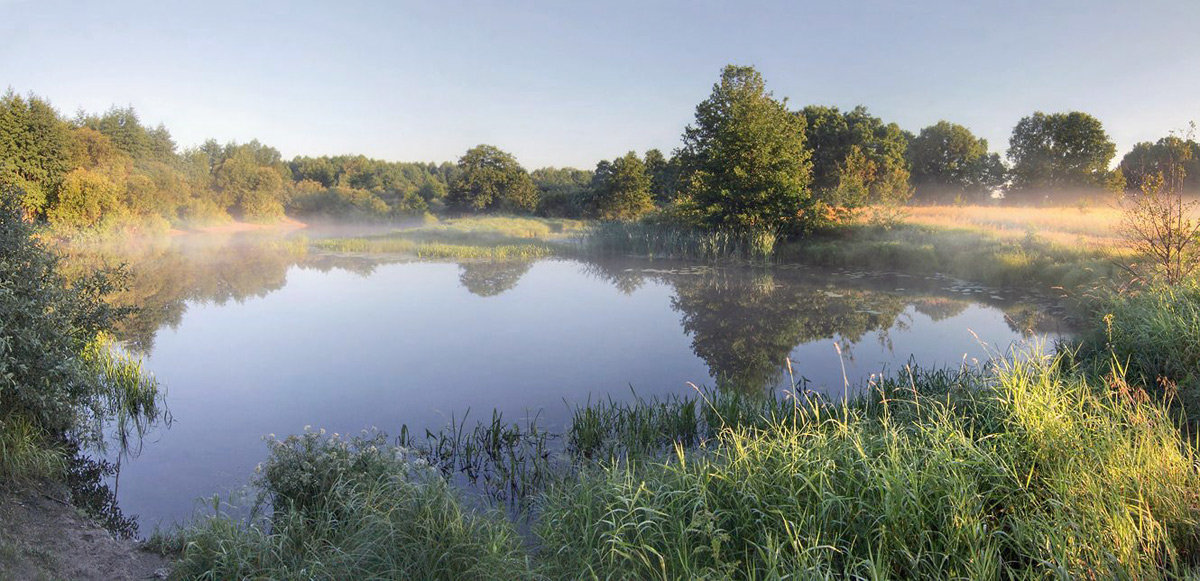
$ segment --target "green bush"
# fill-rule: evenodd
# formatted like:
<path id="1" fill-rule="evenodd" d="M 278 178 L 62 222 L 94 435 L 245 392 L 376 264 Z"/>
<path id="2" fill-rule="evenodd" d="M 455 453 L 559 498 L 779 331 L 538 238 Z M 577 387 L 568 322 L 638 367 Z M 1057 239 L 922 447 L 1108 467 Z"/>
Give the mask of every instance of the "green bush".
<path id="1" fill-rule="evenodd" d="M 376 433 L 350 439 L 311 431 L 271 444 L 271 454 L 256 481 L 273 508 L 270 518 L 244 522 L 220 513 L 191 527 L 173 544 L 184 547 L 172 575 L 180 579 L 239 579 L 243 578 L 306 579 L 520 579 L 532 576 L 518 536 L 502 516 L 489 513 L 480 515 L 465 509 L 443 477 L 422 461 L 411 458 L 405 449 L 386 445 L 386 436 Z"/>

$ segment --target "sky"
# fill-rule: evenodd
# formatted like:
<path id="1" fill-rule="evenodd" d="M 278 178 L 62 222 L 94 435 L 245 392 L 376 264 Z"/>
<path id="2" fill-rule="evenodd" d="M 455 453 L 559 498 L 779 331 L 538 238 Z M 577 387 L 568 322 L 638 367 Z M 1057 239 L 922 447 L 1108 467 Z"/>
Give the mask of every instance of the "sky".
<path id="1" fill-rule="evenodd" d="M 221 142 L 257 139 L 291 156 L 357 153 L 397 161 L 453 161 L 474 144 L 491 143 L 514 154 L 528 169 L 550 165 L 588 168 L 631 150 L 672 150 L 726 64 L 753 65 L 763 74 L 771 91 L 797 109 L 808 104 L 867 107 L 873 114 L 913 132 L 943 119 L 966 126 L 1003 154 L 1015 122 L 1029 113 L 1080 110 L 1098 116 L 1117 145 L 1117 160 L 1138 141 L 1155 140 L 1200 119 L 1200 0 L 1096 0 L 732 2 L 705 1 L 385 2 L 226 1 L 178 2 L 0 0 L 0 86 L 45 97 L 67 116 L 132 104 L 147 125 L 165 124 L 182 148 L 212 138 Z"/>

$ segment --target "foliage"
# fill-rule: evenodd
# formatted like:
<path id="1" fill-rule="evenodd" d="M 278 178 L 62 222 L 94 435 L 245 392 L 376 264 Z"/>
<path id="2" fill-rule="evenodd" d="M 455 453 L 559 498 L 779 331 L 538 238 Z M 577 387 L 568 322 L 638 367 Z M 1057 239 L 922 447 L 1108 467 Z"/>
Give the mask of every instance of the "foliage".
<path id="1" fill-rule="evenodd" d="M 23 98 L 9 90 L 0 99 L 0 187 L 19 189 L 23 193 L 21 203 L 24 212 L 35 215 L 43 211 L 53 200 L 59 186 L 67 173 L 72 169 L 70 129 L 48 102 L 33 95 Z"/>
<path id="2" fill-rule="evenodd" d="M 611 162 L 603 161 L 598 164 L 592 178 L 589 190 L 591 214 L 600 220 L 629 220 L 638 218 L 650 211 L 655 206 L 651 197 L 651 179 L 644 164 L 633 151 Z"/>
<path id="3" fill-rule="evenodd" d="M 1178 162 L 1165 174 L 1159 173 L 1141 178 L 1142 193 L 1125 200 L 1123 229 L 1137 260 L 1130 268 L 1142 280 L 1160 280 L 1172 285 L 1188 279 L 1200 264 L 1200 220 L 1195 216 L 1200 205 L 1194 200 L 1185 199 L 1183 192 L 1184 171 Z"/>
<path id="4" fill-rule="evenodd" d="M 1025 578 L 1059 574 L 1071 577 L 1167 577 L 1184 572 L 1196 557 L 1198 512 L 1189 492 L 1198 482 L 1192 452 L 1181 443 L 1171 422 L 1153 404 L 1130 404 L 1115 393 L 1099 391 L 1054 361 L 1035 356 L 1004 363 L 992 372 L 942 375 L 917 373 L 885 382 L 865 405 L 833 406 L 801 400 L 783 407 L 791 411 L 753 426 L 726 428 L 701 452 L 681 447 L 665 462 L 602 464 L 547 492 L 536 528 L 541 545 L 556 548 L 541 555 L 548 577 L 719 578 L 772 578 L 791 571 L 818 577 L 932 578 Z"/>
<path id="5" fill-rule="evenodd" d="M 1121 364 L 1126 380 L 1179 407 L 1194 429 L 1200 419 L 1200 370 L 1192 363 L 1200 357 L 1200 303 L 1200 287 L 1194 281 L 1179 285 L 1150 287 L 1134 292 L 1102 294 L 1092 303 L 1085 331 L 1080 340 L 1079 358 L 1104 361 L 1110 358 Z"/>
<path id="6" fill-rule="evenodd" d="M 537 207 L 537 190 L 529 176 L 512 155 L 490 145 L 480 145 L 467 151 L 458 161 L 459 173 L 451 184 L 447 200 L 448 206 L 452 209 L 465 212 L 531 212 Z"/>
<path id="7" fill-rule="evenodd" d="M 22 465 L 33 473 L 44 473 L 53 462 L 50 458 L 68 442 L 79 442 L 86 446 L 102 445 L 104 425 L 115 425 L 121 454 L 135 447 L 130 434 L 141 433 L 162 415 L 158 385 L 142 373 L 137 361 L 113 351 L 103 334 L 123 312 L 108 305 L 102 299 L 119 285 L 119 273 L 100 271 L 68 285 L 59 271 L 59 261 L 31 237 L 33 228 L 21 218 L 18 193 L 9 191 L 0 196 L 0 431 L 10 456 L 4 460 L 9 473 Z M 11 458 L 26 457 L 24 463 Z"/>
<path id="8" fill-rule="evenodd" d="M 908 164 L 905 158 L 907 142 L 904 134 L 896 123 L 884 124 L 882 120 L 869 114 L 865 107 L 860 106 L 842 114 L 836 107 L 808 106 L 796 114 L 806 120 L 807 143 L 812 153 L 812 185 L 815 197 L 834 205 L 860 206 L 866 203 L 891 202 L 903 202 L 910 195 Z"/>
<path id="9" fill-rule="evenodd" d="M 558 168 L 548 167 L 535 170 L 529 175 L 538 191 L 537 215 L 545 217 L 579 217 L 583 215 L 588 188 L 592 180 L 593 171 L 570 168 Z"/>
<path id="10" fill-rule="evenodd" d="M 245 524 L 219 513 L 182 532 L 183 555 L 171 574 L 176 578 L 461 579 L 512 579 L 532 577 L 514 530 L 497 514 L 476 515 L 464 508 L 446 482 L 437 473 L 403 449 L 386 445 L 383 433 L 347 439 L 312 431 L 271 444 L 271 457 L 264 463 L 258 485 L 274 508 L 270 517 Z"/>
<path id="11" fill-rule="evenodd" d="M 752 67 L 727 66 L 709 98 L 697 105 L 694 124 L 685 129 L 682 148 L 677 153 L 682 170 L 681 180 L 685 211 L 695 224 L 714 229 L 721 228 L 751 231 L 808 230 L 821 222 L 820 208 L 816 206 L 810 192 L 810 155 L 805 146 L 805 122 L 787 111 L 785 103 L 775 100 L 767 90 L 761 75 Z"/>
<path id="12" fill-rule="evenodd" d="M 923 201 L 948 201 L 960 196 L 970 201 L 985 201 L 994 190 L 1006 182 L 1005 168 L 998 154 L 989 153 L 987 140 L 975 137 L 966 127 L 940 120 L 937 124 L 924 128 L 908 145 L 907 156 L 912 169 L 912 179 L 915 189 L 914 196 Z"/>
<path id="13" fill-rule="evenodd" d="M 366 190 L 338 186 L 322 188 L 314 182 L 301 182 L 296 189 L 291 207 L 298 215 L 319 216 L 350 220 L 380 220 L 389 216 L 390 208 L 382 199 Z M 312 184 L 312 187 L 306 186 L 300 187 L 305 184 Z"/>
<path id="14" fill-rule="evenodd" d="M 1085 113 L 1075 112 L 1048 114 L 1036 112 L 1019 121 L 1013 130 L 1007 155 L 1011 163 L 1012 185 L 1005 197 L 1024 202 L 1045 201 L 1078 191 L 1101 190 L 1110 182 L 1109 164 L 1115 153 L 1115 146 L 1103 128 L 1099 120 Z"/>
<path id="15" fill-rule="evenodd" d="M 1164 176 L 1176 176 L 1177 172 L 1182 172 L 1182 181 L 1179 185 L 1182 191 L 1190 196 L 1200 193 L 1200 146 L 1190 134 L 1185 138 L 1172 135 L 1159 139 L 1156 143 L 1144 142 L 1137 143 L 1122 159 L 1119 165 L 1119 169 L 1126 181 L 1126 191 L 1136 194 L 1144 189 L 1145 182 L 1160 174 Z"/>
<path id="16" fill-rule="evenodd" d="M 288 165 L 296 185 L 310 182 L 319 186 L 307 188 L 312 191 L 343 192 L 347 191 L 364 192 L 386 204 L 397 215 L 415 215 L 426 211 L 433 205 L 441 205 L 446 195 L 448 179 L 458 170 L 451 164 L 390 162 L 358 156 L 296 157 Z M 327 213 L 331 217 L 341 217 L 348 207 L 333 200 L 326 200 L 330 205 L 317 204 L 315 209 L 310 202 L 295 210 L 311 214 Z M 352 217 L 361 218 L 364 211 L 371 216 L 381 213 L 374 202 L 368 202 L 369 208 L 359 201 L 351 211 Z M 362 198 L 364 194 L 356 193 L 355 197 Z"/>
<path id="17" fill-rule="evenodd" d="M 597 224 L 590 230 L 583 243 L 585 249 L 589 252 L 603 256 L 620 255 L 631 255 L 655 258 L 683 258 L 707 260 L 736 259 L 762 260 L 771 257 L 777 241 L 776 235 L 772 231 L 760 230 L 747 231 L 731 227 L 717 228 L 703 228 L 666 222 L 641 221 L 637 222 L 609 222 Z"/>
<path id="18" fill-rule="evenodd" d="M 651 180 L 650 188 L 652 196 L 656 205 L 665 206 L 675 201 L 678 194 L 681 168 L 679 158 L 674 156 L 668 159 L 657 149 L 650 149 L 645 154 L 645 166 Z"/>

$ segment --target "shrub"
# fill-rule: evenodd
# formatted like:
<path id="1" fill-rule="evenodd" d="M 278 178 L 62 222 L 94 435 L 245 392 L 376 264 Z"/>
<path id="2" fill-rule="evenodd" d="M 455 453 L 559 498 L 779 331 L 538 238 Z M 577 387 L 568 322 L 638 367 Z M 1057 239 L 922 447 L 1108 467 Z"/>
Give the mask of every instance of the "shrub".
<path id="1" fill-rule="evenodd" d="M 302 435 L 271 443 L 271 454 L 256 482 L 274 508 L 269 520 L 255 519 L 247 524 L 220 513 L 182 532 L 183 555 L 172 574 L 178 578 L 371 579 L 519 579 L 533 576 L 515 533 L 503 517 L 493 514 L 476 515 L 464 508 L 442 476 L 421 461 L 410 458 L 406 449 L 388 446 L 382 433 L 347 439 L 308 430 Z"/>

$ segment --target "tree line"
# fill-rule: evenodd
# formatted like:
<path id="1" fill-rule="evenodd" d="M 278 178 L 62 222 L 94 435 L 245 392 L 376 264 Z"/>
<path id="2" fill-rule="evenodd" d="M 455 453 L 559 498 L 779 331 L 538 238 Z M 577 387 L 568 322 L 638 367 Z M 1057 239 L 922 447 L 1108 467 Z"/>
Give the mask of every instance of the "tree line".
<path id="1" fill-rule="evenodd" d="M 528 172 L 513 155 L 489 144 L 472 148 L 454 163 L 391 162 L 350 155 L 283 159 L 278 150 L 258 142 L 220 144 L 212 139 L 197 147 L 179 150 L 165 126 L 147 127 L 131 107 L 65 118 L 43 98 L 8 92 L 0 98 L 0 184 L 19 187 L 26 216 L 73 229 L 148 222 L 169 226 L 229 220 L 272 221 L 285 215 L 387 220 L 433 212 L 470 213 L 495 212 L 621 220 L 637 218 L 657 210 L 675 219 L 709 227 L 809 229 L 837 221 L 856 208 L 874 203 L 976 203 L 1000 197 L 1011 203 L 1062 203 L 1081 193 L 1140 189 L 1149 177 L 1182 166 L 1186 191 L 1200 192 L 1200 147 L 1191 134 L 1138 144 L 1110 171 L 1116 148 L 1098 119 L 1083 112 L 1033 113 L 1015 124 L 1005 159 L 964 126 L 942 120 L 914 134 L 874 116 L 863 106 L 846 111 L 817 104 L 790 110 L 786 99 L 775 99 L 754 67 L 726 66 L 710 97 L 697 106 L 695 121 L 684 130 L 681 146 L 668 155 L 658 150 L 630 152 L 586 170 L 548 167 Z"/>

